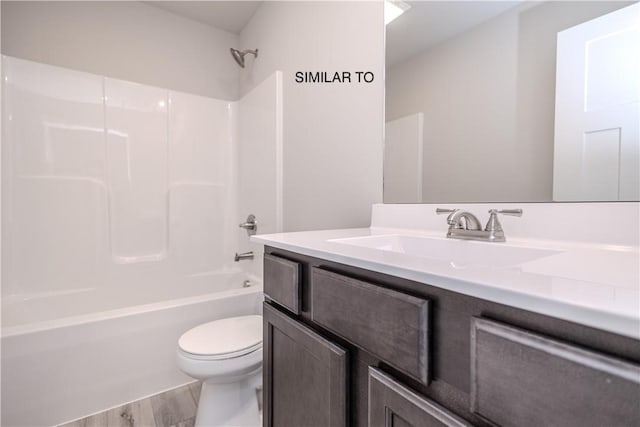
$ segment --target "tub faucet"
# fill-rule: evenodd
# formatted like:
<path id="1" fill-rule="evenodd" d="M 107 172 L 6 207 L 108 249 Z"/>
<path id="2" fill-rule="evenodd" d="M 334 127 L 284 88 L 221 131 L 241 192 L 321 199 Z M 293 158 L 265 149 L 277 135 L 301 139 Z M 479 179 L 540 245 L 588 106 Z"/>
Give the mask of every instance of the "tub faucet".
<path id="1" fill-rule="evenodd" d="M 254 255 L 252 251 L 248 251 L 250 252 L 240 253 L 241 254 L 236 253 L 234 259 L 235 262 L 237 262 L 241 260 L 252 260 L 254 257 Z"/>

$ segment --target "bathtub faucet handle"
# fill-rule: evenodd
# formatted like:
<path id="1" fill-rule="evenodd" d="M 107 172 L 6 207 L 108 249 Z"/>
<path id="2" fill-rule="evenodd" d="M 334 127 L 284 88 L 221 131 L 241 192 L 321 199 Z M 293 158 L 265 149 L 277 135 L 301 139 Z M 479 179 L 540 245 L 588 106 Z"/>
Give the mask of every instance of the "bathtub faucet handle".
<path id="1" fill-rule="evenodd" d="M 248 235 L 252 235 L 256 233 L 257 229 L 257 223 L 255 215 L 251 214 L 249 214 L 245 222 L 239 224 L 239 227 L 242 228 L 246 229 Z"/>

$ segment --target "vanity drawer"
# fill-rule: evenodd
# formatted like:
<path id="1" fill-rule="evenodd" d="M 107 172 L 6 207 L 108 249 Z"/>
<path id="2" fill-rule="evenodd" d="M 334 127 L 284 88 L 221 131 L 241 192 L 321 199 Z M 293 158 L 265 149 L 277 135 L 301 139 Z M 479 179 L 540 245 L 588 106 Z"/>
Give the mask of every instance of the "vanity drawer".
<path id="1" fill-rule="evenodd" d="M 368 427 L 472 427 L 470 424 L 436 403 L 425 397 L 418 394 L 379 369 L 370 366 L 368 374 L 368 417 Z"/>
<path id="2" fill-rule="evenodd" d="M 269 254 L 264 254 L 264 292 L 269 298 L 295 314 L 300 314 L 301 286 L 301 264 L 297 262 L 286 259 Z"/>
<path id="3" fill-rule="evenodd" d="M 574 426 L 626 426 L 637 425 L 640 420 L 640 366 L 570 344 L 497 322 L 481 318 L 473 318 L 471 328 L 471 411 L 502 426 L 540 426 L 551 425 Z"/>
<path id="4" fill-rule="evenodd" d="M 376 356 L 390 365 L 427 385 L 429 378 L 429 301 L 314 267 L 312 271 L 311 292 L 311 317 L 313 321 Z"/>

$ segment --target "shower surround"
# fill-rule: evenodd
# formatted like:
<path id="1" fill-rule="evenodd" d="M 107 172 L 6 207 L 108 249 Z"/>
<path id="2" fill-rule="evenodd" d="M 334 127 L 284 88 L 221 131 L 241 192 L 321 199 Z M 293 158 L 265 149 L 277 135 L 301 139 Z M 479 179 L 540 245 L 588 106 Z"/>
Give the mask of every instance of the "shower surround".
<path id="1" fill-rule="evenodd" d="M 233 260 L 233 254 L 249 245 L 246 233 L 237 227 L 240 218 L 255 212 L 260 222 L 260 233 L 281 231 L 281 199 L 255 203 L 245 197 L 255 191 L 252 182 L 259 182 L 267 192 L 281 194 L 281 131 L 281 76 L 277 72 L 238 102 L 228 102 L 119 80 L 3 56 L 2 167 L 2 425 L 37 425 L 62 423 L 192 381 L 178 371 L 173 362 L 176 342 L 182 332 L 200 323 L 224 317 L 259 312 L 261 280 L 246 272 L 257 270 L 249 262 L 243 272 Z M 237 130 L 246 120 L 258 124 L 251 132 Z M 237 159 L 261 152 L 261 159 Z M 242 169 L 241 163 L 258 165 L 250 170 Z M 251 280 L 254 286 L 243 287 L 244 280 Z"/>

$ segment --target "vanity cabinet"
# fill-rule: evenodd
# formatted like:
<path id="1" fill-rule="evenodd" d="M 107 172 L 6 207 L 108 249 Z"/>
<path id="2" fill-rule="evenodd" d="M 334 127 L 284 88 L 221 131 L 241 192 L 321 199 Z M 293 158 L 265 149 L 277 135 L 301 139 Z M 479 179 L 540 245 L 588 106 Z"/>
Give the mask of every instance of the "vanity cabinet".
<path id="1" fill-rule="evenodd" d="M 267 246 L 265 250 L 265 278 L 264 425 L 278 427 L 319 426 L 395 427 L 420 426 L 640 426 L 640 341 L 563 320 L 460 294 L 437 287 Z"/>

